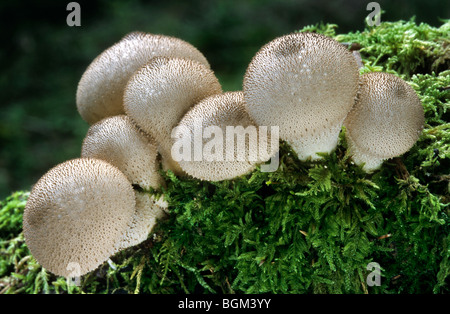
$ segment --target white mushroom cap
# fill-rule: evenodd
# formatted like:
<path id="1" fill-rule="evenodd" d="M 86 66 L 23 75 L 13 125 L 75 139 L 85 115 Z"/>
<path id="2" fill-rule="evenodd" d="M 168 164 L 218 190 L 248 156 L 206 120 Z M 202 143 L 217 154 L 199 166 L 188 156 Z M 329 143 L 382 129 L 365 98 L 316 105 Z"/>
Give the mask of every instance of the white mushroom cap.
<path id="1" fill-rule="evenodd" d="M 136 201 L 136 206 L 135 213 L 127 230 L 123 235 L 121 240 L 116 245 L 116 250 L 119 251 L 136 245 L 146 240 L 158 222 L 160 220 L 165 218 L 168 214 L 167 209 L 168 205 L 160 200 L 156 200 L 154 196 L 143 192 L 135 191 Z"/>
<path id="2" fill-rule="evenodd" d="M 76 101 L 78 110 L 83 119 L 90 124 L 92 124 L 106 117 L 122 114 L 124 113 L 122 98 L 125 86 L 132 74 L 156 56 L 181 57 L 192 59 L 202 63 L 205 67 L 209 68 L 209 64 L 204 55 L 196 48 L 190 44 L 180 39 L 168 36 L 150 34 L 139 32 L 134 32 L 129 34 L 117 43 L 107 49 L 98 56 L 88 67 L 82 76 L 78 85 L 76 96 Z"/>
<path id="3" fill-rule="evenodd" d="M 116 245 L 128 227 L 135 211 L 135 195 L 131 184 L 123 173 L 115 167 L 104 161 L 90 158 L 80 158 L 70 160 L 56 166 L 50 170 L 36 183 L 31 192 L 24 211 L 23 222 L 23 230 L 26 243 L 32 254 L 41 265 L 54 274 L 68 277 L 80 276 L 93 270 L 105 261 L 116 252 Z M 79 272 L 74 276 L 72 266 Z"/>
<path id="4" fill-rule="evenodd" d="M 153 139 L 142 132 L 135 126 L 130 118 L 124 114 L 103 119 L 90 127 L 84 140 L 82 146 L 81 157 L 90 157 L 104 160 L 115 166 L 124 173 L 133 184 L 138 185 L 145 190 L 158 189 L 163 182 L 158 170 L 158 153 L 157 146 Z"/>
<path id="5" fill-rule="evenodd" d="M 365 164 L 363 168 L 368 172 L 372 172 L 380 167 L 384 160 L 399 156 L 408 151 L 417 141 L 422 131 L 425 119 L 423 107 L 419 98 L 413 88 L 400 78 L 392 74 L 376 72 L 361 75 L 361 86 L 357 101 L 344 122 L 346 129 L 346 137 L 351 155 L 357 165 Z"/>
<path id="6" fill-rule="evenodd" d="M 250 62 L 244 77 L 243 88 L 247 111 L 258 125 L 279 126 L 280 138 L 290 144 L 301 160 L 321 158 L 315 153 L 322 152 L 328 153 L 335 149 L 343 121 L 354 103 L 358 88 L 359 71 L 357 63 L 351 52 L 347 50 L 344 46 L 333 39 L 320 34 L 310 33 L 293 33 L 275 39 L 261 48 Z"/>
<path id="7" fill-rule="evenodd" d="M 258 128 L 245 110 L 243 92 L 227 92 L 222 94 L 214 95 L 204 99 L 189 110 L 178 125 L 174 133 L 174 150 L 180 154 L 180 166 L 186 173 L 201 180 L 216 181 L 231 179 L 248 173 L 255 169 L 257 164 L 267 160 L 272 154 L 265 150 L 262 156 L 259 151 L 259 135 Z M 270 145 L 265 146 L 270 149 Z"/>
<path id="8" fill-rule="evenodd" d="M 222 88 L 213 71 L 201 63 L 190 59 L 157 57 L 134 74 L 130 79 L 126 87 L 124 95 L 124 105 L 126 113 L 141 129 L 155 139 L 159 146 L 159 150 L 165 165 L 178 174 L 182 174 L 178 164 L 172 160 L 170 153 L 171 149 L 171 136 L 172 130 L 178 123 L 184 115 L 194 104 L 207 97 L 222 92 Z"/>

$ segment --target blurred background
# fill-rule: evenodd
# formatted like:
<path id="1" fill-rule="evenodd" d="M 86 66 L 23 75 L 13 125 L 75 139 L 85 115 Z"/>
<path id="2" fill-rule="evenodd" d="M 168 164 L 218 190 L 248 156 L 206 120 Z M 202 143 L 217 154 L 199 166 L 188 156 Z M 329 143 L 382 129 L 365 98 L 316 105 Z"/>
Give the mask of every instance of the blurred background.
<path id="1" fill-rule="evenodd" d="M 263 44 L 277 37 L 319 22 L 338 24 L 337 33 L 364 30 L 365 18 L 370 12 L 365 9 L 370 1 L 282 0 L 278 1 L 258 0 L 235 0 L 117 1 L 77 1 L 81 7 L 81 26 L 70 27 L 66 24 L 68 0 L 42 0 L 38 1 L 1 1 L 0 6 L 1 29 L 0 78 L 0 199 L 19 189 L 28 189 L 49 169 L 59 163 L 79 156 L 81 144 L 88 127 L 78 114 L 75 102 L 75 95 L 78 82 L 85 69 L 96 56 L 131 31 L 141 31 L 176 36 L 191 43 L 204 53 L 223 86 L 225 91 L 240 90 L 244 72 L 252 57 Z M 450 0 L 400 0 L 396 1 L 377 1 L 384 12 L 380 21 L 408 20 L 414 16 L 417 23 L 424 22 L 434 26 L 441 26 L 441 20 L 450 18 Z"/>

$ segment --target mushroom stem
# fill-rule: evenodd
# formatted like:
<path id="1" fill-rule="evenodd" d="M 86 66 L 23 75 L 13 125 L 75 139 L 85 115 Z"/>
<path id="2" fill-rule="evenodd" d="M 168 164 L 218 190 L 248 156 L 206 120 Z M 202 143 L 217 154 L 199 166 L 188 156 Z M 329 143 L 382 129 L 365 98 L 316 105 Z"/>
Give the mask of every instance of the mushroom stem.
<path id="1" fill-rule="evenodd" d="M 314 161 L 322 158 L 316 153 L 330 153 L 334 151 L 337 146 L 339 138 L 339 134 L 342 126 L 343 121 L 322 131 L 306 135 L 298 139 L 294 140 L 285 140 L 297 154 L 300 161 L 304 161 L 309 160 Z"/>
<path id="2" fill-rule="evenodd" d="M 74 286 L 79 286 L 81 285 L 80 278 L 78 277 L 72 277 L 68 276 L 67 278 L 66 276 L 66 282 L 67 286 L 71 286 L 76 285 Z"/>
<path id="3" fill-rule="evenodd" d="M 167 216 L 167 203 L 160 199 L 155 199 L 155 196 L 145 193 L 135 191 L 135 199 L 136 201 L 135 212 L 131 220 L 128 225 L 128 229 L 124 233 L 121 239 L 116 244 L 116 251 L 120 251 L 127 248 L 134 246 L 146 240 L 158 221 Z"/>

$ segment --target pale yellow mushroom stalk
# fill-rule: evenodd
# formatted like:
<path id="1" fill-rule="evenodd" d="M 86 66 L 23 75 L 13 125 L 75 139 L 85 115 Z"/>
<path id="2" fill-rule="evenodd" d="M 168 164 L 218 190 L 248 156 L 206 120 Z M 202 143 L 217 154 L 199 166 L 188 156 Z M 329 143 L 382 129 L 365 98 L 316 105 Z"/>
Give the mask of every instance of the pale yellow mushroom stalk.
<path id="1" fill-rule="evenodd" d="M 132 74 L 146 64 L 153 58 L 158 56 L 177 57 L 181 57 L 191 59 L 201 63 L 209 69 L 209 64 L 205 57 L 199 50 L 189 43 L 178 38 L 168 36 L 151 34 L 140 32 L 134 32 L 127 35 L 121 40 L 104 51 L 92 61 L 83 74 L 79 82 L 76 94 L 76 102 L 78 110 L 83 119 L 90 124 L 92 124 L 106 117 L 122 114 L 124 114 L 123 101 L 124 88 Z"/>
<path id="2" fill-rule="evenodd" d="M 345 120 L 346 136 L 350 154 L 357 165 L 364 165 L 363 169 L 369 173 L 379 169 L 384 161 L 401 155 L 411 149 L 418 139 L 424 126 L 424 111 L 420 99 L 414 90 L 407 82 L 392 74 L 377 72 L 361 75 L 361 87 L 357 101 Z"/>
<path id="3" fill-rule="evenodd" d="M 321 157 L 316 153 L 330 153 L 335 149 L 344 119 L 354 103 L 358 88 L 359 72 L 357 63 L 351 52 L 347 50 L 344 46 L 333 39 L 320 34 L 310 33 L 292 33 L 275 39 L 262 47 L 251 60 L 244 77 L 243 88 L 246 106 L 250 115 L 258 125 L 279 126 L 280 139 L 288 142 L 301 160 L 315 160 Z"/>

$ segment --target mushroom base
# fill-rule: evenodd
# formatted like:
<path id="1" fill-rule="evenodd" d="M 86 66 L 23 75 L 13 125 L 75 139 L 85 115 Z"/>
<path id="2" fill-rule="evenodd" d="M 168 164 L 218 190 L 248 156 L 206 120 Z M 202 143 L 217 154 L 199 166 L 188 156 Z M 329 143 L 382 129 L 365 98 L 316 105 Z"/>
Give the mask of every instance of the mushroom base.
<path id="1" fill-rule="evenodd" d="M 311 161 L 320 160 L 322 157 L 316 154 L 319 153 L 330 153 L 336 149 L 337 145 L 339 136 L 342 126 L 342 122 L 324 131 L 306 135 L 298 139 L 293 140 L 291 139 L 286 139 L 286 141 L 297 154 L 298 158 L 302 161 L 311 160 Z"/>
<path id="2" fill-rule="evenodd" d="M 347 134 L 346 138 L 348 146 L 348 150 L 351 157 L 354 163 L 359 166 L 363 164 L 363 170 L 368 173 L 371 173 L 379 169 L 383 163 L 385 159 L 362 152 L 355 144 L 349 135 Z"/>

